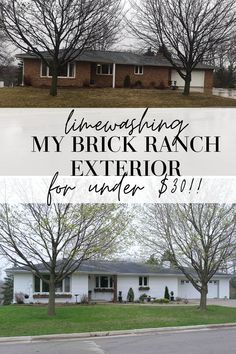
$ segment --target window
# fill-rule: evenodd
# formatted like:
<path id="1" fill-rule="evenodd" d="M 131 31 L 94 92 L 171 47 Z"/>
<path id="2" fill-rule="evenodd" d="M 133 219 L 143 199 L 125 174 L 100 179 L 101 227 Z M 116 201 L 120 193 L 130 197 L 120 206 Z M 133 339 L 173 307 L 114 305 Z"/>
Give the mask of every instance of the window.
<path id="1" fill-rule="evenodd" d="M 64 291 L 66 292 L 70 292 L 70 277 L 67 276 L 64 280 Z"/>
<path id="2" fill-rule="evenodd" d="M 59 77 L 75 78 L 75 63 L 67 63 L 59 68 L 58 78 Z M 41 64 L 41 76 L 44 77 L 50 77 L 52 76 L 52 72 L 51 67 L 47 66 L 43 61 Z"/>
<path id="3" fill-rule="evenodd" d="M 49 284 L 43 281 L 42 282 L 42 292 L 49 292 Z M 45 275 L 44 278 L 48 280 L 49 280 L 50 276 L 49 275 Z"/>
<path id="4" fill-rule="evenodd" d="M 55 292 L 63 292 L 63 285 L 61 280 L 60 282 L 56 283 L 55 286 Z"/>
<path id="5" fill-rule="evenodd" d="M 96 74 L 99 75 L 112 75 L 113 73 L 113 64 L 97 64 L 96 69 Z"/>
<path id="6" fill-rule="evenodd" d="M 48 293 L 49 291 L 49 285 L 48 283 L 43 281 L 37 276 L 35 276 L 34 279 L 34 292 L 41 293 Z M 70 278 L 71 277 L 66 277 L 66 278 L 59 282 L 55 284 L 55 289 L 56 293 L 61 293 L 66 292 L 66 293 L 70 292 L 71 285 Z M 45 278 L 49 280 L 49 275 L 44 275 L 44 279 Z"/>
<path id="7" fill-rule="evenodd" d="M 148 286 L 148 277 L 146 276 L 140 276 L 139 279 L 139 286 Z"/>
<path id="8" fill-rule="evenodd" d="M 35 276 L 34 281 L 34 286 L 35 292 L 40 292 L 40 278 L 37 276 Z"/>
<path id="9" fill-rule="evenodd" d="M 143 66 L 138 65 L 134 67 L 134 74 L 137 75 L 143 75 Z"/>
<path id="10" fill-rule="evenodd" d="M 96 276 L 95 283 L 96 288 L 113 288 L 113 280 L 112 276 Z"/>

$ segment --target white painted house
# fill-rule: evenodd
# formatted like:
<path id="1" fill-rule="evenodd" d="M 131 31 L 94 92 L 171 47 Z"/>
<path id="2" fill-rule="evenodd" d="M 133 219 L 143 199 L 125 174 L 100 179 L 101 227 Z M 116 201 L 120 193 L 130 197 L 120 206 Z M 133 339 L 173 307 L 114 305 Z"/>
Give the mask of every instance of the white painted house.
<path id="1" fill-rule="evenodd" d="M 117 261 L 91 261 L 83 263 L 77 271 L 56 285 L 56 302 L 63 302 L 79 302 L 82 296 L 86 295 L 92 300 L 117 301 L 120 291 L 125 302 L 129 288 L 133 289 L 136 301 L 144 293 L 155 298 L 164 298 L 165 287 L 174 292 L 174 297 L 178 297 L 190 299 L 195 299 L 200 297 L 199 293 L 178 269 L 167 267 L 160 267 L 152 265 L 131 262 Z M 26 268 L 20 267 L 15 267 L 7 270 L 14 275 L 14 293 L 25 293 L 25 303 L 44 303 L 48 301 L 48 285 Z M 229 283 L 231 276 L 228 274 L 217 272 L 208 284 L 208 298 L 229 298 Z"/>

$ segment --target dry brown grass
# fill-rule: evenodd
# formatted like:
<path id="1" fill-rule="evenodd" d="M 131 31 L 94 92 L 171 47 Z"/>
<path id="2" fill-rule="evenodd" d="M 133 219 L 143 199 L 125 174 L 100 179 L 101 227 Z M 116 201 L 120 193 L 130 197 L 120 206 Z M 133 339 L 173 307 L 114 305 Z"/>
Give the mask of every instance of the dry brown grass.
<path id="1" fill-rule="evenodd" d="M 44 89 L 28 87 L 15 87 L 13 88 L 4 88 L 0 90 L 0 107 L 37 107 L 35 108 L 49 107 L 53 108 L 60 107 L 120 107 L 128 108 L 149 107 L 236 107 L 236 100 L 228 98 L 219 97 L 209 94 L 193 93 L 188 97 L 183 96 L 180 92 L 176 91 L 166 90 L 129 89 L 113 89 L 109 88 L 103 89 L 59 89 L 57 97 L 50 97 L 48 89 Z"/>

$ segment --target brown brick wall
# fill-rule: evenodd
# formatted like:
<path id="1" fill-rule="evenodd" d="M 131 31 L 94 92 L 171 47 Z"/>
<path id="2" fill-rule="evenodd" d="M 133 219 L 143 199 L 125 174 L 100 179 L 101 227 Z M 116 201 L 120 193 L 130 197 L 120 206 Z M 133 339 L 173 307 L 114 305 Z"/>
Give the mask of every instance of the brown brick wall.
<path id="1" fill-rule="evenodd" d="M 205 70 L 205 74 L 204 85 L 205 90 L 211 90 L 213 87 L 213 70 Z"/>
<path id="2" fill-rule="evenodd" d="M 135 85 L 136 81 L 140 81 L 144 87 L 149 88 L 147 87 L 159 86 L 162 82 L 166 88 L 168 86 L 170 74 L 169 75 L 170 69 L 168 68 L 163 67 L 159 67 L 145 66 L 143 69 L 143 73 L 142 75 L 138 75 L 134 74 L 134 66 L 132 65 L 117 65 L 116 68 L 116 87 L 123 87 L 124 85 L 124 80 L 127 75 L 129 75 L 131 80 L 131 85 Z"/>
<path id="3" fill-rule="evenodd" d="M 24 78 L 25 84 L 29 84 L 35 87 L 46 86 L 50 86 L 51 82 L 51 78 L 40 77 L 41 61 L 37 59 L 24 59 Z M 90 63 L 84 62 L 76 63 L 76 74 L 75 78 L 58 78 L 58 86 L 66 86 L 81 87 L 84 85 L 89 85 L 90 79 Z"/>
<path id="4" fill-rule="evenodd" d="M 124 80 L 127 75 L 130 75 L 131 86 L 133 86 L 139 81 L 141 82 L 143 87 L 147 88 L 155 86 L 159 86 L 162 82 L 166 88 L 167 87 L 170 79 L 170 69 L 163 67 L 154 67 L 148 66 L 144 67 L 142 75 L 138 75 L 134 74 L 134 65 L 116 65 L 116 88 L 124 87 Z M 91 78 L 97 87 L 112 87 L 112 75 L 96 75 L 96 64 L 92 64 L 91 69 Z"/>
<path id="5" fill-rule="evenodd" d="M 113 77 L 112 75 L 97 75 L 96 72 L 96 65 L 95 63 L 91 63 L 91 79 L 94 83 L 96 87 L 112 87 Z"/>

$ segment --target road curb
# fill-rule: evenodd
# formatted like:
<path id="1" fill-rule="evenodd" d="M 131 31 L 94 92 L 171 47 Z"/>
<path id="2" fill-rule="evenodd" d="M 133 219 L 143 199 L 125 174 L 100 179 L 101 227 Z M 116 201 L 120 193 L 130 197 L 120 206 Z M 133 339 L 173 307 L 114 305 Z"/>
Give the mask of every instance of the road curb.
<path id="1" fill-rule="evenodd" d="M 231 328 L 236 328 L 236 323 L 227 323 L 225 324 L 211 324 L 207 325 L 185 326 L 172 327 L 150 328 L 140 329 L 111 331 L 93 332 L 76 333 L 64 334 L 40 335 L 36 336 L 31 336 L 9 337 L 0 337 L 0 344 L 7 344 L 28 343 L 32 343 L 54 341 L 58 341 L 86 339 L 105 337 L 116 336 L 137 335 L 152 334 L 175 333 L 187 331 L 212 330 L 222 328 L 222 329 Z"/>

